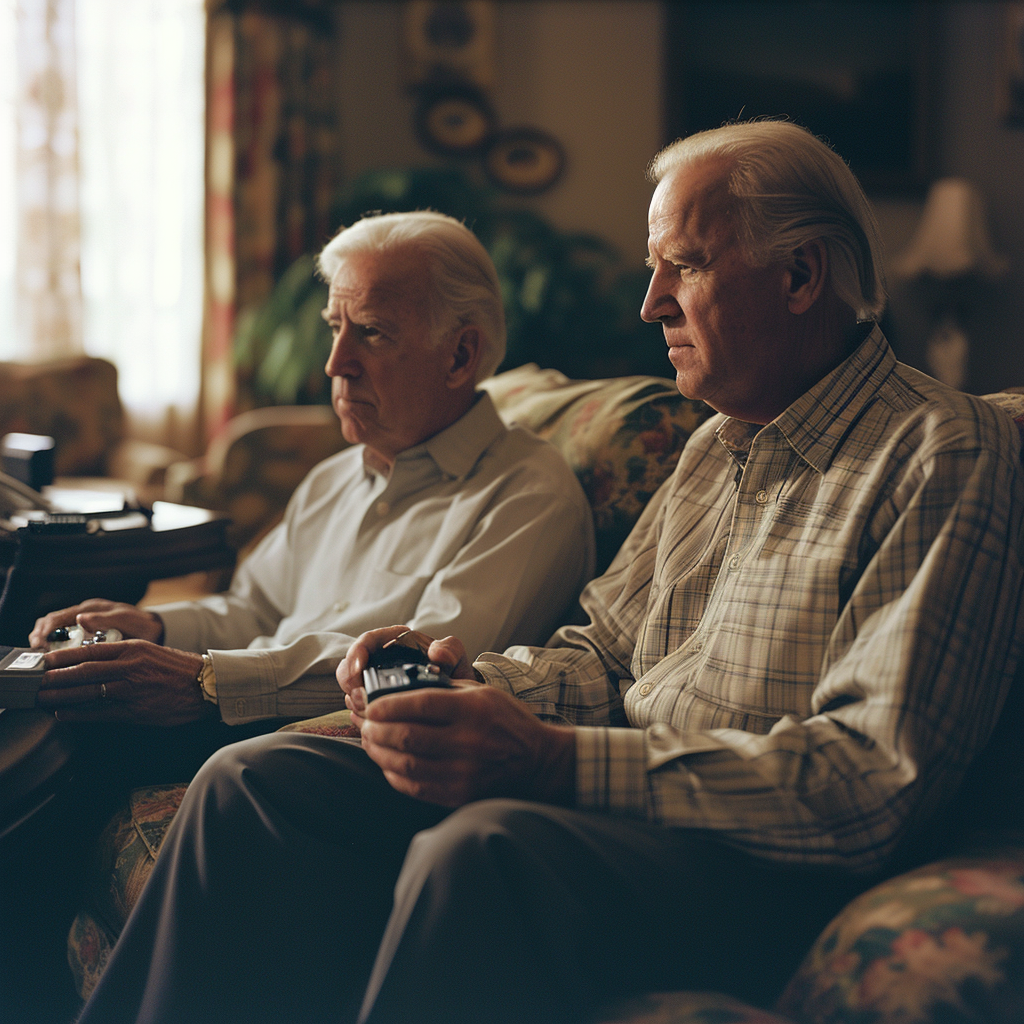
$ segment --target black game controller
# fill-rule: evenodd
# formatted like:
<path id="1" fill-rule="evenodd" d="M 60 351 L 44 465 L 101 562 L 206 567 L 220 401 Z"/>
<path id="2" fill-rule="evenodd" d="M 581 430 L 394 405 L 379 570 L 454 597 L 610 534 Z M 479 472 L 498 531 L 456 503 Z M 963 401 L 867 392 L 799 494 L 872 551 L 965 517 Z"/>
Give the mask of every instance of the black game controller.
<path id="1" fill-rule="evenodd" d="M 449 688 L 452 684 L 448 676 L 437 666 L 429 662 L 425 654 L 417 648 L 393 643 L 373 653 L 363 674 L 363 680 L 368 702 L 382 695 L 430 687 Z"/>

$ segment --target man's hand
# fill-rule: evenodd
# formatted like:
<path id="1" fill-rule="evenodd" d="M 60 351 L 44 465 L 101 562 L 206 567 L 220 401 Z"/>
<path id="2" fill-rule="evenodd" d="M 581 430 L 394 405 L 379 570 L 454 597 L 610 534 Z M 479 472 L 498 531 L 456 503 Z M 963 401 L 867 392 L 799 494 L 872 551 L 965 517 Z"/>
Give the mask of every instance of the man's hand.
<path id="1" fill-rule="evenodd" d="M 545 724 L 511 695 L 487 686 L 460 681 L 453 689 L 424 689 L 382 696 L 369 703 L 360 714 L 353 710 L 352 721 L 361 729 L 362 745 L 396 790 L 422 800 L 452 808 L 490 796 L 508 796 L 571 805 L 575 795 L 575 738 L 573 728 Z"/>
<path id="2" fill-rule="evenodd" d="M 143 639 L 155 644 L 162 642 L 164 629 L 162 620 L 155 614 L 130 604 L 100 599 L 89 599 L 77 605 L 49 613 L 37 621 L 29 637 L 29 644 L 35 648 L 45 647 L 49 635 L 58 627 L 79 624 L 88 633 L 116 628 L 125 639 Z"/>
<path id="3" fill-rule="evenodd" d="M 336 673 L 355 725 L 361 729 L 362 744 L 396 790 L 423 800 L 452 808 L 487 796 L 512 796 L 571 805 L 575 791 L 575 737 L 572 728 L 544 724 L 510 694 L 487 687 L 472 667 L 462 643 L 452 636 L 438 641 L 415 632 L 405 643 L 424 648 L 430 661 L 443 667 L 456 686 L 452 689 L 431 688 L 385 695 L 368 704 L 361 676 L 371 654 L 408 631 L 406 626 L 393 626 L 364 633 L 354 641 Z"/>
<path id="4" fill-rule="evenodd" d="M 446 674 L 452 679 L 462 679 L 481 683 L 482 679 L 474 670 L 463 645 L 457 638 L 450 637 L 440 640 L 433 640 L 426 634 L 411 630 L 402 624 L 365 632 L 354 640 L 347 654 L 336 670 L 337 681 L 346 694 L 346 705 L 352 712 L 359 713 L 367 706 L 362 673 L 367 666 L 371 655 L 392 641 L 396 641 L 422 650 L 431 662 L 444 668 Z"/>
<path id="5" fill-rule="evenodd" d="M 60 721 L 114 721 L 169 726 L 195 721 L 215 710 L 215 706 L 204 700 L 196 679 L 203 663 L 201 655 L 167 648 L 140 639 L 50 651 L 45 657 L 46 670 L 37 698 L 37 706 L 54 710 Z"/>

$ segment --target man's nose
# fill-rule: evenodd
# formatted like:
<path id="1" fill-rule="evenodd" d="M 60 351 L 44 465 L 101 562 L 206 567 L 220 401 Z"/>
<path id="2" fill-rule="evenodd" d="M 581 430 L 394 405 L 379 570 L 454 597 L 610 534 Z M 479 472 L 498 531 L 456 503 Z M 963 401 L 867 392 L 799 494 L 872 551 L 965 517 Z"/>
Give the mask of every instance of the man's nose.
<path id="1" fill-rule="evenodd" d="M 672 293 L 660 270 L 654 270 L 640 312 L 641 319 L 651 323 L 678 316 L 682 310 Z"/>
<path id="2" fill-rule="evenodd" d="M 325 365 L 325 372 L 330 377 L 358 375 L 359 370 L 358 364 L 355 359 L 351 347 L 351 333 L 347 328 L 343 327 L 334 334 L 331 350 Z"/>

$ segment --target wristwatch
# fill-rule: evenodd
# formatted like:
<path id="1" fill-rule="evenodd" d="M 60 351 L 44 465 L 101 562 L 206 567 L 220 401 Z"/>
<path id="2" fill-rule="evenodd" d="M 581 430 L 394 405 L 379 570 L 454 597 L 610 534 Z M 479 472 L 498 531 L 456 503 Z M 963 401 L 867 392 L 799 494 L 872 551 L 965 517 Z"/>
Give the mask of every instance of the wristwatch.
<path id="1" fill-rule="evenodd" d="M 203 697 L 207 701 L 216 705 L 218 702 L 215 670 L 211 656 L 207 653 L 202 653 L 203 664 L 196 678 Z"/>

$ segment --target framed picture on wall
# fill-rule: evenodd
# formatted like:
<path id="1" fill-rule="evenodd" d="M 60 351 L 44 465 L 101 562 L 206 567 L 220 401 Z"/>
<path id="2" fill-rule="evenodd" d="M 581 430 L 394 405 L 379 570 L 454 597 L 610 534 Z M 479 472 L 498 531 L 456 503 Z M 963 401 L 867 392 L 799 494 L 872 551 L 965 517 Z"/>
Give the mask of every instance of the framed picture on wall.
<path id="1" fill-rule="evenodd" d="M 867 189 L 877 191 L 919 191 L 927 183 L 931 168 L 930 93 L 935 17 L 934 5 L 922 0 L 892 0 L 888 2 L 743 2 L 704 0 L 700 2 L 666 2 L 666 133 L 668 140 L 734 120 L 762 116 L 784 116 L 825 138 L 849 163 Z"/>

